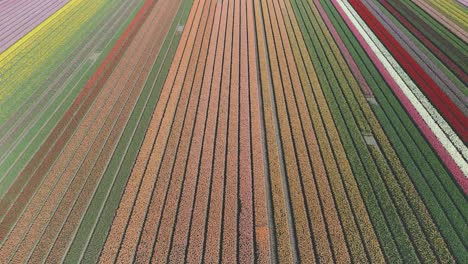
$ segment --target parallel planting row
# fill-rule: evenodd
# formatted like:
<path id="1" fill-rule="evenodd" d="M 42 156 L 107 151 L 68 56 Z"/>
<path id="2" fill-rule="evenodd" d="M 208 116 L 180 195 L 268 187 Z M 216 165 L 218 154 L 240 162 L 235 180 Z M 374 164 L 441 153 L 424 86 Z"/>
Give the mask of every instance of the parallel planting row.
<path id="1" fill-rule="evenodd" d="M 460 237 L 446 226 L 447 222 L 438 226 L 432 223 L 431 216 L 446 221 L 447 217 L 461 220 L 455 228 L 456 233 L 461 234 L 467 219 L 457 213 L 463 210 L 464 197 L 438 159 L 425 160 L 424 155 L 430 157 L 433 153 L 428 145 L 414 129 L 411 120 L 398 127 L 399 134 L 409 130 L 419 138 L 419 147 L 411 147 L 414 143 L 411 137 L 403 137 L 403 142 L 398 142 L 401 138 L 392 127 L 400 124 L 396 120 L 405 116 L 398 104 L 399 114 L 391 113 L 386 116 L 382 114 L 382 107 L 387 107 L 386 101 L 380 96 L 381 92 L 377 88 L 384 87 L 385 83 L 375 84 L 372 74 L 368 74 L 366 67 L 374 67 L 367 57 L 359 57 L 355 61 L 368 80 L 374 96 L 370 96 L 365 90 L 361 93 L 359 87 L 348 71 L 342 65 L 348 64 L 351 69 L 354 62 L 339 61 L 335 54 L 355 54 L 355 50 L 349 50 L 345 47 L 352 47 L 349 42 L 343 45 L 336 30 L 324 30 L 326 24 L 328 28 L 333 28 L 325 10 L 334 11 L 333 5 L 317 1 L 312 4 L 298 1 L 296 13 L 303 20 L 302 33 L 311 37 L 307 43 L 311 55 L 321 62 L 319 78 L 324 83 L 330 83 L 330 91 L 325 91 L 344 144 L 349 157 L 353 159 L 352 166 L 377 231 L 385 247 L 387 256 L 400 256 L 400 260 L 411 258 L 430 261 L 443 259 L 450 255 L 446 246 L 442 245 L 434 247 L 430 244 L 443 240 L 439 234 L 435 238 L 432 230 L 439 229 L 445 233 L 445 241 L 454 245 L 452 254 L 462 252 L 461 256 L 466 255 L 462 245 L 451 240 L 452 235 Z M 430 182 L 436 183 L 439 176 L 448 186 L 432 185 L 451 188 L 455 191 L 451 193 L 438 189 L 441 204 L 434 203 L 433 193 L 426 190 L 421 201 L 420 194 L 412 185 L 418 183 L 418 190 L 428 186 L 426 180 L 421 180 L 421 171 L 414 164 L 414 158 L 423 166 L 431 166 L 438 169 L 439 175 L 425 175 Z M 427 214 L 423 201 L 430 202 L 434 215 Z M 342 95 L 331 87 L 343 87 Z M 452 209 L 444 207 L 443 203 L 453 204 Z M 459 197 L 454 205 L 450 196 Z M 325 21 L 315 20 L 311 17 L 323 17 Z M 425 150 L 424 154 L 416 152 L 417 148 Z M 346 92 L 345 87 L 349 85 L 354 88 Z M 411 149 L 413 157 L 408 157 L 408 149 Z M 377 116 L 373 118 L 373 112 L 369 107 L 373 108 Z M 375 175 L 382 175 L 381 181 Z M 383 126 L 384 132 L 379 127 L 379 123 Z M 327 72 L 328 67 L 335 70 Z M 327 60 L 332 65 L 326 66 Z M 339 63 L 333 62 L 334 57 Z M 311 12 L 301 11 L 311 9 Z M 348 77 L 343 76 L 347 71 Z M 396 153 L 392 146 L 396 146 Z M 388 121 L 389 116 L 393 122 Z M 428 237 L 423 241 L 424 235 Z M 436 250 L 435 254 L 430 251 Z"/>
<path id="2" fill-rule="evenodd" d="M 93 233 L 95 228 L 103 228 L 112 218 L 101 216 L 99 208 L 87 210 L 91 201 L 93 206 L 115 206 L 119 199 L 107 201 L 97 194 L 108 194 L 111 188 L 123 188 L 113 184 L 113 179 L 107 179 L 118 175 L 108 173 L 106 181 L 100 181 L 106 170 L 117 170 L 124 156 L 126 161 L 135 158 L 130 151 L 125 155 L 113 152 L 121 135 L 131 139 L 133 149 L 138 147 L 138 139 L 145 131 L 149 113 L 156 102 L 161 83 L 167 73 L 166 65 L 170 64 L 180 33 L 177 29 L 179 23 L 183 23 L 185 15 L 190 4 L 185 1 L 183 5 L 173 1 L 146 1 L 135 16 L 130 13 L 137 7 L 138 1 L 127 2 L 123 5 L 115 5 L 109 14 L 120 14 L 133 19 L 117 41 L 99 67 L 80 91 L 76 98 L 33 157 L 15 180 L 1 202 L 5 205 L 1 225 L 1 234 L 2 246 L 0 250 L 2 259 L 14 261 L 23 261 L 28 259 L 35 262 L 45 260 L 51 261 L 88 259 L 96 259 L 99 253 L 93 245 L 88 246 L 91 240 L 94 245 L 105 238 L 106 232 L 97 232 L 92 240 L 89 236 Z M 93 43 L 104 52 L 105 44 Z M 88 225 L 80 225 L 82 219 L 92 222 Z M 146 49 L 139 49 L 146 40 Z M 74 243 L 73 251 L 68 247 Z M 114 166 L 107 166 L 110 160 Z M 99 219 L 100 223 L 92 225 Z M 165 25 L 158 28 L 154 25 Z M 99 185 L 99 193 L 95 189 Z M 98 198 L 92 199 L 95 194 Z"/>
<path id="3" fill-rule="evenodd" d="M 356 60 L 365 74 L 367 81 L 372 85 L 378 104 L 371 104 L 373 110 L 393 145 L 412 182 L 426 205 L 431 215 L 453 252 L 463 258 L 466 254 L 466 242 L 461 234 L 466 226 L 466 197 L 457 185 L 449 171 L 443 165 L 428 143 L 418 131 L 411 119 L 411 115 L 405 114 L 403 106 L 408 106 L 408 104 L 401 105 L 398 101 L 398 97 L 391 91 L 396 87 L 391 80 L 386 84 L 385 75 L 381 75 L 378 71 L 382 69 L 374 66 L 357 39 L 352 36 L 352 32 L 347 28 L 344 20 L 340 18 L 339 13 L 329 4 L 328 9 L 344 41 Z"/>
<path id="4" fill-rule="evenodd" d="M 0 54 L 0 262 L 132 263 L 459 263 L 468 258 L 468 212 L 467 85 L 467 27 L 466 6 L 463 1 L 410 0 L 115 0 L 83 0 L 7 1 L 0 2 L 0 35 L 8 41 L 19 38 Z"/>
<path id="5" fill-rule="evenodd" d="M 193 11 L 193 27 L 186 30 L 171 70 L 128 183 L 101 256 L 101 261 L 208 262 L 230 261 L 265 262 L 270 258 L 285 263 L 297 261 L 310 262 L 454 262 L 465 258 L 466 199 L 463 192 L 466 160 L 455 157 L 464 153 L 463 132 L 456 122 L 448 124 L 443 117 L 432 114 L 437 123 L 429 130 L 424 130 L 407 104 L 400 105 L 394 84 L 396 76 L 386 74 L 365 45 L 370 45 L 352 27 L 341 7 L 354 8 L 343 1 L 279 1 L 201 1 Z M 427 80 L 412 85 L 412 92 L 422 98 L 432 89 L 436 89 L 443 100 L 450 100 L 436 84 Z M 427 109 L 450 109 L 446 114 L 462 115 L 462 104 L 433 104 L 438 98 L 431 97 L 423 103 Z M 397 57 L 396 71 L 403 76 L 409 68 Z M 434 140 L 429 137 L 437 125 L 446 133 Z M 422 77 L 427 78 L 422 68 L 410 61 Z M 390 59 L 395 52 L 406 52 L 402 48 L 385 54 Z M 440 160 L 443 151 L 450 153 Z M 440 69 L 439 78 L 446 82 Z M 443 141 L 443 149 L 436 147 Z"/>
<path id="6" fill-rule="evenodd" d="M 69 2 L 71 0 L 55 0 L 43 1 L 35 0 L 31 1 L 22 0 L 18 1 L 4 1 L 0 7 L 0 11 L 2 15 L 0 19 L 0 54 L 17 41 L 24 37 L 29 32 L 35 28 Z"/>
<path id="7" fill-rule="evenodd" d="M 268 237 L 264 201 L 253 202 L 252 188 L 263 192 L 262 157 L 257 155 L 251 158 L 251 145 L 259 151 L 260 134 L 256 133 L 255 138 L 251 139 L 250 114 L 254 114 L 255 126 L 259 124 L 258 110 L 251 112 L 248 108 L 258 109 L 258 90 L 248 90 L 248 83 L 255 85 L 257 81 L 254 68 L 250 73 L 247 63 L 249 56 L 255 56 L 254 42 L 248 43 L 248 36 L 253 40 L 252 18 L 245 10 L 252 10 L 252 5 L 239 2 L 200 1 L 193 6 L 188 21 L 190 27 L 186 27 L 169 74 L 156 108 L 137 161 L 131 175 L 115 218 L 100 260 L 106 262 L 115 260 L 125 262 L 134 260 L 140 262 L 151 260 L 157 263 L 171 261 L 178 263 L 185 261 L 206 262 L 230 261 L 252 262 L 256 258 L 265 263 L 269 257 Z M 253 96 L 252 106 L 248 103 L 251 92 Z M 242 211 L 236 208 L 242 205 Z M 253 222 L 254 213 L 257 222 Z"/>
<path id="8" fill-rule="evenodd" d="M 137 1 L 129 1 L 129 4 L 119 6 L 116 1 L 107 1 L 102 3 L 100 8 L 91 19 L 77 26 L 80 30 L 87 33 L 72 35 L 76 38 L 81 37 L 75 44 L 65 43 L 60 44 L 71 48 L 67 56 L 57 60 L 58 53 L 51 53 L 47 67 L 40 67 L 41 64 L 30 66 L 41 72 L 31 76 L 25 75 L 15 77 L 31 84 L 29 94 L 26 87 L 17 88 L 17 92 L 28 96 L 21 101 L 13 103 L 8 100 L 2 103 L 2 113 L 9 117 L 0 126 L 1 135 L 0 142 L 0 169 L 1 173 L 0 180 L 0 196 L 4 196 L 8 189 L 57 124 L 57 123 L 73 102 L 83 85 L 95 70 L 115 41 L 123 30 L 122 25 L 127 17 L 136 7 Z M 41 41 L 30 39 L 11 52 L 14 46 L 7 50 L 15 60 L 18 67 L 26 67 L 30 58 L 36 51 L 40 54 L 44 54 L 43 50 L 51 48 L 47 38 Z M 88 2 L 83 2 L 73 7 L 65 7 L 79 12 Z M 56 26 L 69 21 L 64 18 L 63 20 L 57 19 L 53 20 Z M 21 57 L 15 51 L 28 50 L 26 57 Z M 53 27 L 44 24 L 43 32 L 53 31 Z M 41 37 L 44 33 L 32 31 L 33 36 Z M 10 73 L 11 77 L 5 80 L 7 82 L 16 76 Z M 58 51 L 62 55 L 63 46 Z M 6 104 L 11 104 L 13 108 L 9 108 Z M 30 81 L 30 78 L 35 78 L 35 82 Z M 62 34 L 58 30 L 56 34 Z M 68 42 L 74 39 L 67 39 Z M 114 19 L 120 15 L 119 19 Z M 4 52 L 0 56 L 4 56 Z"/>

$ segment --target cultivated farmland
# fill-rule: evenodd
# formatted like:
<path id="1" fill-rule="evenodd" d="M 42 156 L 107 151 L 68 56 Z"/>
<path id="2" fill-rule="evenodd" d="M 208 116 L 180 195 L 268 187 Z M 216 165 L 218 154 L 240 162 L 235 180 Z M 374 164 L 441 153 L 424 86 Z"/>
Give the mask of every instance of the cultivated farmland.
<path id="1" fill-rule="evenodd" d="M 0 1 L 0 263 L 187 263 L 463 263 L 468 257 L 468 212 L 467 85 L 467 1 L 403 0 L 94 0 Z"/>

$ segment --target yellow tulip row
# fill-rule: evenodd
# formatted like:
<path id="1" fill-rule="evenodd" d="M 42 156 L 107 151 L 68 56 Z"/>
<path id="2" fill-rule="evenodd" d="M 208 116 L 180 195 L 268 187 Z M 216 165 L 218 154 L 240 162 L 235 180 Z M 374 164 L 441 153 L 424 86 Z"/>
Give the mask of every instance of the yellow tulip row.
<path id="1" fill-rule="evenodd" d="M 2 75 L 0 78 L 0 104 L 16 93 L 15 91 L 20 88 L 24 90 L 26 84 L 25 81 L 37 74 L 42 68 L 47 67 L 53 62 L 55 54 L 66 49 L 73 36 L 80 27 L 97 12 L 106 1 L 104 0 L 95 1 L 91 0 L 72 0 L 61 9 L 47 19 L 0 55 L 0 69 L 2 69 Z"/>

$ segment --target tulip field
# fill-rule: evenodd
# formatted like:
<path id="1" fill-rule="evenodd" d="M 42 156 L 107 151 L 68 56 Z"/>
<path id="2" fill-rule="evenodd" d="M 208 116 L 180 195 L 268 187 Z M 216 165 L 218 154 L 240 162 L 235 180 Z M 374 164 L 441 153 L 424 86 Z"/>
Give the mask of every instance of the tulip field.
<path id="1" fill-rule="evenodd" d="M 462 0 L 21 0 L 0 0 L 0 263 L 456 263 L 464 263 L 468 258 L 468 1 Z"/>

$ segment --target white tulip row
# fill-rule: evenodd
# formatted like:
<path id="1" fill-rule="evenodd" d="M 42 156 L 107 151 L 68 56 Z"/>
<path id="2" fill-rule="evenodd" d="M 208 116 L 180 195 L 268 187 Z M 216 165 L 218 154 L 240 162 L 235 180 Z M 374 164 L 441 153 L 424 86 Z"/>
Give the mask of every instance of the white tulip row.
<path id="1" fill-rule="evenodd" d="M 463 142 L 453 130 L 443 117 L 439 114 L 437 110 L 425 96 L 398 63 L 391 54 L 384 46 L 348 2 L 341 0 L 336 0 L 348 17 L 363 38 L 369 45 L 373 52 L 377 57 L 405 95 L 446 150 L 461 170 L 466 178 L 468 177 L 468 149 Z"/>

